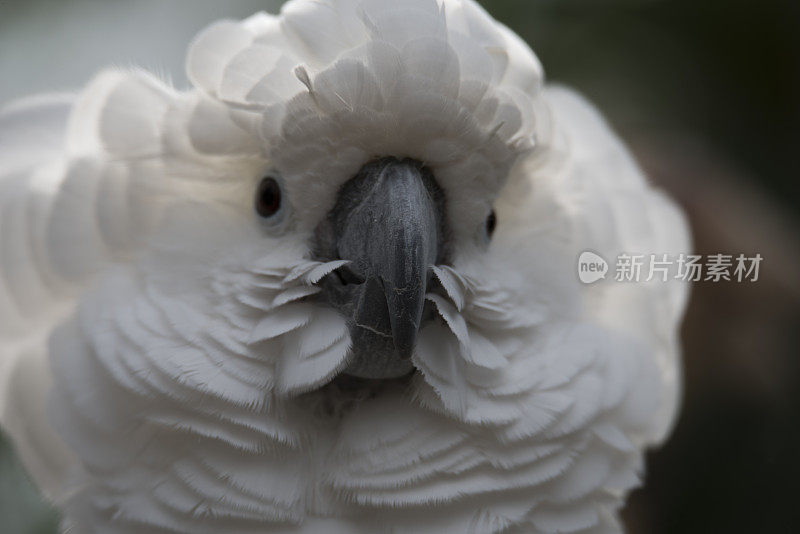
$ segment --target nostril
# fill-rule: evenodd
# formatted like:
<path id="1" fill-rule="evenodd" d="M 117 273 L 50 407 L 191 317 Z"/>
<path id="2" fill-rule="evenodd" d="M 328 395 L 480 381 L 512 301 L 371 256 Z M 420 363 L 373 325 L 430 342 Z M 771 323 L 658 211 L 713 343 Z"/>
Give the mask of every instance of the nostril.
<path id="1" fill-rule="evenodd" d="M 352 269 L 348 264 L 340 267 L 333 272 L 342 285 L 359 285 L 365 283 L 365 278 Z"/>

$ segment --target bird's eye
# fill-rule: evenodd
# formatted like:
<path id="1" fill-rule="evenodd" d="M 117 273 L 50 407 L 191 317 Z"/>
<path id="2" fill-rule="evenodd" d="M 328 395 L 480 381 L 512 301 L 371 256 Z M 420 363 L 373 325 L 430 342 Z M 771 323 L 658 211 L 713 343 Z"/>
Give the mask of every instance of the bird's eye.
<path id="1" fill-rule="evenodd" d="M 261 180 L 258 186 L 255 199 L 255 208 L 258 214 L 262 217 L 268 218 L 274 215 L 280 210 L 281 204 L 281 189 L 279 184 L 275 178 L 268 176 Z"/>
<path id="2" fill-rule="evenodd" d="M 495 230 L 497 221 L 496 219 L 496 215 L 494 210 L 492 210 L 486 219 L 485 224 L 487 235 L 491 238 Z"/>

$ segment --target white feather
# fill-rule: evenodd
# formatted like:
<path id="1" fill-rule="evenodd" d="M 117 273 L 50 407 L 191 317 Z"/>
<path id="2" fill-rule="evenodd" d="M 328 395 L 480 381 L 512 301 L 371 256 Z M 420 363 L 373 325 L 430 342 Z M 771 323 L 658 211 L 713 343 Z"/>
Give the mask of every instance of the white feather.
<path id="1" fill-rule="evenodd" d="M 190 47 L 186 66 L 195 89 L 180 93 L 143 72 L 103 72 L 74 100 L 62 96 L 29 100 L 0 111 L 0 418 L 39 485 L 65 509 L 65 527 L 77 532 L 453 532 L 616 532 L 621 528 L 614 516 L 628 491 L 639 484 L 643 449 L 664 439 L 673 422 L 681 387 L 677 330 L 689 289 L 679 282 L 581 286 L 573 273 L 577 256 L 588 248 L 611 260 L 621 251 L 685 253 L 690 245 L 684 217 L 668 199 L 648 186 L 631 156 L 591 105 L 566 89 L 542 88 L 542 66 L 523 42 L 471 0 L 292 0 L 278 16 L 260 14 L 242 22 L 222 21 L 201 32 Z M 351 342 L 345 318 L 315 299 L 330 274 L 348 262 L 313 260 L 309 237 L 331 208 L 338 189 L 370 159 L 386 155 L 417 158 L 427 164 L 445 193 L 453 261 L 434 267 L 428 296 L 438 316 L 423 326 L 412 361 L 420 372 L 408 383 L 353 397 L 330 380 L 348 363 Z M 264 175 L 278 175 L 284 188 L 280 225 L 259 222 L 252 209 L 252 191 Z M 497 211 L 498 229 L 489 244 L 484 222 L 492 206 Z"/>

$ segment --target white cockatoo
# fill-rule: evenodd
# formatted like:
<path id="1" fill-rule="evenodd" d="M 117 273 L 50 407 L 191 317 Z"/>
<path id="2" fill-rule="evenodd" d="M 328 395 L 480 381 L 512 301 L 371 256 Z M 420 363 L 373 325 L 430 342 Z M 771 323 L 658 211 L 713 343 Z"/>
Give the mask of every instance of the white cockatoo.
<path id="1" fill-rule="evenodd" d="M 277 16 L 261 13 L 242 21 L 221 20 L 200 33 L 188 50 L 187 69 L 193 88 L 180 92 L 144 71 L 103 71 L 78 95 L 34 97 L 7 105 L 0 115 L 0 406 L 3 424 L 37 485 L 63 512 L 63 529 L 77 533 L 416 533 L 619 532 L 617 513 L 629 491 L 640 484 L 644 449 L 666 438 L 681 394 L 678 329 L 688 290 L 681 281 L 616 282 L 612 272 L 592 286 L 580 283 L 576 269 L 580 253 L 588 250 L 611 262 L 621 253 L 676 254 L 689 249 L 687 225 L 673 202 L 648 185 L 629 153 L 590 104 L 568 89 L 545 86 L 541 65 L 525 43 L 471 0 L 291 0 Z"/>

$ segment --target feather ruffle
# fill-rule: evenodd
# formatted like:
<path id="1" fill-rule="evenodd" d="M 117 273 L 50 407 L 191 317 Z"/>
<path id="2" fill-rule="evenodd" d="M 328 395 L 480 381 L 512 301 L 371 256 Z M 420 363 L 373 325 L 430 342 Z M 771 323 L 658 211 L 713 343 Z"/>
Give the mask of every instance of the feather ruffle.
<path id="1" fill-rule="evenodd" d="M 286 4 L 279 18 L 261 14 L 240 23 L 221 21 L 200 34 L 189 51 L 188 74 L 196 85 L 231 108 L 232 118 L 264 140 L 271 163 L 282 172 L 294 196 L 308 198 L 313 192 L 314 200 L 308 206 L 327 205 L 340 186 L 371 158 L 387 155 L 415 158 L 428 164 L 454 204 L 479 206 L 481 214 L 501 188 L 515 159 L 545 140 L 547 133 L 537 116 L 543 76 L 540 65 L 528 47 L 473 2 L 421 0 L 391 4 L 384 1 L 353 0 L 341 2 L 294 1 Z M 472 237 L 475 223 L 469 209 L 451 211 L 452 227 L 458 238 Z M 299 220 L 312 227 L 324 211 L 301 206 Z"/>

